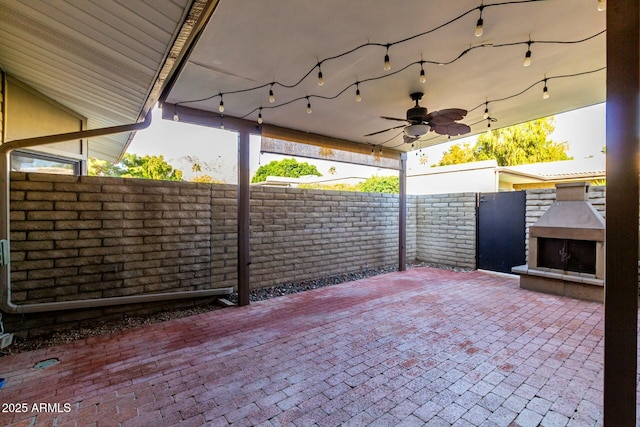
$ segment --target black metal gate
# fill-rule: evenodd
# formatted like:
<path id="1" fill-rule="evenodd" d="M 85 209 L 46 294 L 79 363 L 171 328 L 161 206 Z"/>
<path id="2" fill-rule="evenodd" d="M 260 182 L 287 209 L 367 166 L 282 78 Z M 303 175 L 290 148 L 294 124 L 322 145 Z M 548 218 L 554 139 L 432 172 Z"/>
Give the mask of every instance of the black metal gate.
<path id="1" fill-rule="evenodd" d="M 477 268 L 492 271 L 510 273 L 513 266 L 525 264 L 525 224 L 526 194 L 523 190 L 514 192 L 482 193 L 478 194 L 477 230 Z"/>

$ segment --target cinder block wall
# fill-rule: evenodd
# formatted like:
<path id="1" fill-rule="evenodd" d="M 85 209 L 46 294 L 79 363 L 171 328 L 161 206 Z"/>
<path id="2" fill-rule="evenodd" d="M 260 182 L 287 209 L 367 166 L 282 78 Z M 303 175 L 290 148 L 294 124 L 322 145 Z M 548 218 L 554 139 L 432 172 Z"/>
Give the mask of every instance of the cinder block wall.
<path id="1" fill-rule="evenodd" d="M 11 248 L 13 301 L 20 304 L 236 286 L 237 280 L 237 186 L 129 179 L 13 173 L 11 183 Z M 251 187 L 251 283 L 253 288 L 396 264 L 398 255 L 398 195 Z M 62 328 L 77 327 L 84 321 L 96 319 L 106 320 L 130 314 L 143 314 L 189 301 L 173 302 L 21 316 L 4 316 L 11 331 L 24 331 L 36 334 Z M 416 258 L 416 198 L 409 196 L 407 222 L 407 258 L 410 262 Z"/>
<path id="2" fill-rule="evenodd" d="M 398 264 L 398 219 L 399 199 L 397 195 L 369 193 L 327 191 L 289 188 L 251 187 L 251 279 L 253 287 L 264 287 L 285 282 L 304 280 L 370 268 Z M 407 248 L 407 260 L 415 260 L 415 241 L 408 239 Z M 408 200 L 408 223 L 415 209 Z"/>
<path id="3" fill-rule="evenodd" d="M 416 258 L 423 261 L 468 268 L 476 268 L 476 193 L 461 193 L 457 194 L 441 194 L 416 196 Z"/>

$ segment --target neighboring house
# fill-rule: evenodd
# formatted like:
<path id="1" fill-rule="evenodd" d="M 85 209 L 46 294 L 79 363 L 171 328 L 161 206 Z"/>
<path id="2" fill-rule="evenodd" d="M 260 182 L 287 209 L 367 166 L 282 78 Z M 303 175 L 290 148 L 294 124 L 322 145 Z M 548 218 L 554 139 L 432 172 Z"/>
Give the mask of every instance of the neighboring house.
<path id="1" fill-rule="evenodd" d="M 491 160 L 430 168 L 422 172 L 407 176 L 407 193 L 412 194 L 437 194 L 448 193 L 513 191 L 538 188 L 553 188 L 557 183 L 578 182 L 588 182 L 604 180 L 606 175 L 604 157 L 587 159 L 537 163 L 522 165 L 500 167 L 495 160 Z"/>
<path id="2" fill-rule="evenodd" d="M 3 95 L 0 101 L 4 113 L 2 122 L 4 126 L 4 135 L 3 142 L 6 141 L 78 131 L 86 129 L 87 119 L 80 114 L 62 105 L 14 77 L 0 71 L 2 79 Z M 56 173 L 61 174 L 86 174 L 87 148 L 87 140 L 74 140 L 36 147 L 28 150 L 17 150 L 11 153 L 11 168 L 15 171 Z"/>

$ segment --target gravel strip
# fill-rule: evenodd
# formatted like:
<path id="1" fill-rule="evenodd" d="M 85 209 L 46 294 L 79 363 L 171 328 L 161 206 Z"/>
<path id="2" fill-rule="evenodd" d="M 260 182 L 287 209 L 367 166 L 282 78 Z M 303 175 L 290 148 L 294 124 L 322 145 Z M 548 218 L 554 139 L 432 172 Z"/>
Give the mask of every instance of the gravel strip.
<path id="1" fill-rule="evenodd" d="M 34 337 L 24 340 L 16 338 L 12 345 L 0 351 L 0 356 L 25 352 L 72 342 L 90 337 L 110 334 L 141 326 L 189 316 L 223 308 L 219 305 L 209 304 L 201 306 L 165 311 L 143 317 L 126 317 L 120 320 L 105 322 L 99 322 L 88 324 L 81 328 L 66 330 L 39 337 Z M 281 284 L 271 287 L 252 290 L 250 296 L 250 301 L 259 301 L 271 298 L 361 279 L 398 271 L 397 265 L 378 268 L 372 268 L 357 272 L 325 277 L 305 281 Z M 410 263 L 407 268 L 428 267 L 460 272 L 471 271 L 471 269 L 428 263 Z M 237 304 L 237 293 L 233 293 L 227 299 Z"/>

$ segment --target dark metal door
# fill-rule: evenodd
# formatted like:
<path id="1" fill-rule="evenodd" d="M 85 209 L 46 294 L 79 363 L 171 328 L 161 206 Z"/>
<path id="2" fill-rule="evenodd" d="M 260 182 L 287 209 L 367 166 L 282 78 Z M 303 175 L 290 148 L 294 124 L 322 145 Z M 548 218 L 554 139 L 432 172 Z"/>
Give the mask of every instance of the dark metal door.
<path id="1" fill-rule="evenodd" d="M 479 269 L 501 272 L 510 273 L 512 267 L 525 264 L 525 224 L 526 194 L 523 190 L 514 192 L 480 193 L 478 197 L 477 230 L 477 265 Z"/>

